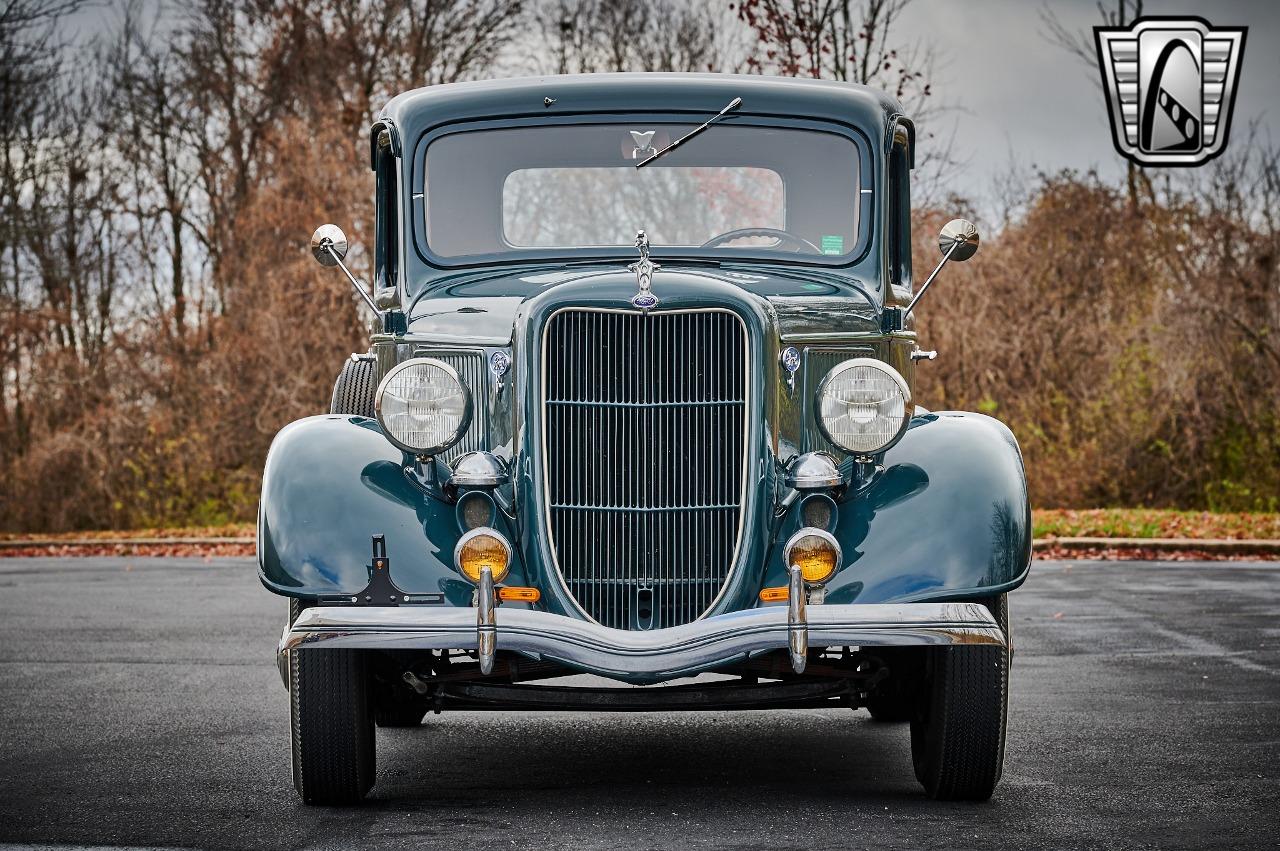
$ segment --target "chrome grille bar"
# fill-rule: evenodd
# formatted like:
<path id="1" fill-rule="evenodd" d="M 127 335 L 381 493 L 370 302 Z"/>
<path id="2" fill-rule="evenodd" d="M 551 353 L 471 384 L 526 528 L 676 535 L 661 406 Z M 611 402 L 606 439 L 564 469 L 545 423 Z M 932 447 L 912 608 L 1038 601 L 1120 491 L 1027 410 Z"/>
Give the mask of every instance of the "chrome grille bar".
<path id="1" fill-rule="evenodd" d="M 716 600 L 732 569 L 741 532 L 745 479 L 748 396 L 748 353 L 745 326 L 735 313 L 721 309 L 645 313 L 569 308 L 549 318 L 543 340 L 543 471 L 552 548 L 567 588 L 584 612 L 602 625 L 625 629 L 656 629 L 688 623 L 704 615 Z"/>

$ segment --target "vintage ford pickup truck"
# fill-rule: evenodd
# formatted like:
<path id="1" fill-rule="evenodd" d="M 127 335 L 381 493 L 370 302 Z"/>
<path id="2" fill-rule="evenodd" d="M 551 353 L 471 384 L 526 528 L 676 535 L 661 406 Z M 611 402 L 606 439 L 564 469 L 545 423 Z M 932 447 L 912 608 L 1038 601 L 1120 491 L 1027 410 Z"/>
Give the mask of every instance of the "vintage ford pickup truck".
<path id="1" fill-rule="evenodd" d="M 935 356 L 917 347 L 913 310 L 944 263 L 973 256 L 980 238 L 971 223 L 955 219 L 941 233 L 942 260 L 921 287 L 912 285 L 909 187 L 915 147 L 914 125 L 892 98 L 863 86 L 730 75 L 623 74 L 530 78 L 429 87 L 393 98 L 370 129 L 376 210 L 370 289 L 346 268 L 347 239 L 334 224 L 317 229 L 310 248 L 324 266 L 339 266 L 377 318 L 370 349 L 343 364 L 328 413 L 292 422 L 277 435 L 266 460 L 257 533 L 261 583 L 291 603 L 277 658 L 290 693 L 294 784 L 307 803 L 357 803 L 374 784 L 375 726 L 419 725 L 427 712 L 497 710 L 671 711 L 846 707 L 883 722 L 909 722 L 915 775 L 931 797 L 987 799 L 1002 773 L 1010 659 L 1007 594 L 1025 581 L 1031 557 L 1030 511 L 1019 445 L 1004 424 L 976 413 L 928 411 L 914 399 L 916 362 Z"/>

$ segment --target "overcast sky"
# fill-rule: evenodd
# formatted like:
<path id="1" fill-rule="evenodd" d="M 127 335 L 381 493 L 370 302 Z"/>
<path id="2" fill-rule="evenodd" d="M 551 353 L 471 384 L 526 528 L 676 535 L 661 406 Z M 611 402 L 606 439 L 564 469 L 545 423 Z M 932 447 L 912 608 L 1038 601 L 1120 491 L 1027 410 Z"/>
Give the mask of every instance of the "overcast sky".
<path id="1" fill-rule="evenodd" d="M 934 90 L 942 101 L 963 107 L 954 117 L 956 152 L 968 165 L 950 181 L 962 196 L 987 197 L 994 177 L 1004 171 L 1012 150 L 1022 168 L 1036 166 L 1052 172 L 1067 167 L 1083 170 L 1093 167 L 1106 177 L 1122 175 L 1125 162 L 1114 149 L 1097 65 L 1086 65 L 1049 41 L 1039 14 L 1046 4 L 1025 0 L 916 0 L 903 22 L 903 34 L 932 41 L 943 56 L 945 69 L 935 77 Z M 1144 15 L 1199 15 L 1215 26 L 1248 26 L 1244 59 L 1228 150 L 1243 144 L 1248 123 L 1258 119 L 1264 132 L 1280 145 L 1280 0 L 1218 0 L 1212 3 L 1146 1 Z M 1095 0 L 1058 0 L 1047 5 L 1064 25 L 1082 33 L 1102 22 Z M 1115 0 L 1104 0 L 1107 8 L 1115 8 Z"/>
<path id="2" fill-rule="evenodd" d="M 1040 12 L 1049 7 L 1065 27 L 1084 34 L 1102 22 L 1095 0 L 914 0 L 901 22 L 898 37 L 904 45 L 918 40 L 936 47 L 941 64 L 931 83 L 938 101 L 955 109 L 937 128 L 944 138 L 954 133 L 954 153 L 965 166 L 952 174 L 946 189 L 984 202 L 991 198 L 995 177 L 1007 173 L 1011 153 L 1022 170 L 1096 169 L 1107 179 L 1122 175 L 1125 162 L 1113 148 L 1097 64 L 1086 64 L 1047 40 Z M 1244 60 L 1228 151 L 1242 146 L 1249 121 L 1259 121 L 1264 135 L 1280 145 L 1280 0 L 1216 0 L 1212 4 L 1187 0 L 1146 0 L 1144 15 L 1200 15 L 1215 26 L 1248 26 Z M 81 38 L 107 29 L 120 18 L 109 3 L 87 7 L 67 22 L 67 30 Z M 173 0 L 143 0 L 144 6 L 173 9 Z M 1102 0 L 1108 8 L 1114 8 L 1117 0 Z"/>

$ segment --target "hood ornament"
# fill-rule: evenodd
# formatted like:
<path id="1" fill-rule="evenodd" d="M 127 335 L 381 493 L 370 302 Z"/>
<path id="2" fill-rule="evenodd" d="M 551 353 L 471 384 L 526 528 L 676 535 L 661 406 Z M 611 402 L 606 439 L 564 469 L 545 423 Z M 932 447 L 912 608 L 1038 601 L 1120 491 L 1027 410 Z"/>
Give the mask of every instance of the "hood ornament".
<path id="1" fill-rule="evenodd" d="M 639 131 L 631 130 L 630 135 L 634 144 L 631 159 L 635 160 L 639 160 L 654 153 L 653 140 L 656 134 L 655 130 L 647 131 Z"/>
<path id="2" fill-rule="evenodd" d="M 639 290 L 631 300 L 632 305 L 645 311 L 655 307 L 659 300 L 651 291 L 653 273 L 661 266 L 652 262 L 649 257 L 649 243 L 648 238 L 644 230 L 637 230 L 635 245 L 640 254 L 640 260 L 628 266 L 629 270 L 636 273 Z"/>

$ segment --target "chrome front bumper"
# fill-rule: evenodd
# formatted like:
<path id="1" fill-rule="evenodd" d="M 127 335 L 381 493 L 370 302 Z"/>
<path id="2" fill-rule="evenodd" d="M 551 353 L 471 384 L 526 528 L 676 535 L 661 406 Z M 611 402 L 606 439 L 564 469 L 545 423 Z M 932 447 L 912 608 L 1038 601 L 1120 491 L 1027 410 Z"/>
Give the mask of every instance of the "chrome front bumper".
<path id="1" fill-rule="evenodd" d="M 393 650 L 453 649 L 490 656 L 496 650 L 514 651 L 531 658 L 558 662 L 582 671 L 634 682 L 659 682 L 722 667 L 774 650 L 789 648 L 794 667 L 802 671 L 808 648 L 846 646 L 1005 645 L 1005 636 L 986 608 L 975 602 L 782 606 L 746 610 L 706 618 L 682 626 L 652 631 L 615 630 L 591 622 L 539 611 L 496 607 L 491 614 L 474 608 L 343 606 L 306 609 L 281 637 L 278 660 L 287 671 L 287 653 L 314 648 L 359 648 Z"/>

